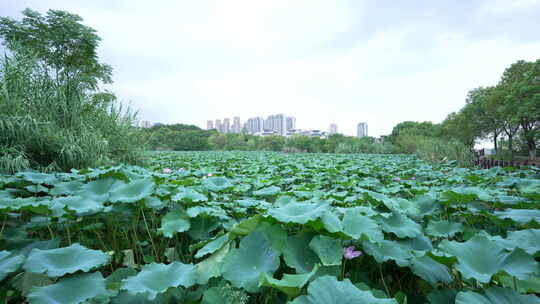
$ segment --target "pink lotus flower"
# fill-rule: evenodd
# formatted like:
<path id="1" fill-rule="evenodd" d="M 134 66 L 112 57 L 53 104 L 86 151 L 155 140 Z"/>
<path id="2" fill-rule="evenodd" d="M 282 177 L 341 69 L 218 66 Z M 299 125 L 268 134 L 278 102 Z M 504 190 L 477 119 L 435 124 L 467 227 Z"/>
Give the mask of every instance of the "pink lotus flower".
<path id="1" fill-rule="evenodd" d="M 355 246 L 351 246 L 344 248 L 344 255 L 343 253 L 344 258 L 349 259 L 353 259 L 361 255 L 362 255 L 362 253 L 361 251 L 357 251 L 355 250 Z"/>
<path id="2" fill-rule="evenodd" d="M 206 176 L 210 177 L 214 175 L 212 173 L 207 173 L 209 174 Z"/>
<path id="3" fill-rule="evenodd" d="M 397 182 L 401 181 L 401 178 L 400 177 L 396 177 L 392 179 L 394 180 L 393 181 Z"/>
<path id="4" fill-rule="evenodd" d="M 184 171 L 186 169 L 182 168 L 179 168 L 178 171 Z"/>
<path id="5" fill-rule="evenodd" d="M 416 178 L 415 177 L 411 177 L 411 180 L 416 180 Z"/>
<path id="6" fill-rule="evenodd" d="M 168 174 L 172 172 L 173 171 L 169 168 L 164 168 L 162 172 L 166 174 Z"/>

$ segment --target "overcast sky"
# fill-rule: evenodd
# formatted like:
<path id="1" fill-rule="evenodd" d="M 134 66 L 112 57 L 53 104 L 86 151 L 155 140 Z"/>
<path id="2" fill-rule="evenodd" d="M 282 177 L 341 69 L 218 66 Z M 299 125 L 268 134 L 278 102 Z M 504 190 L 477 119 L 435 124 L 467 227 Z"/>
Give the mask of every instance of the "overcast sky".
<path id="1" fill-rule="evenodd" d="M 99 50 L 101 60 L 114 68 L 114 84 L 111 88 L 123 102 L 129 102 L 138 110 L 140 119 L 166 123 L 190 123 L 204 128 L 208 119 L 240 116 L 243 122 L 250 117 L 282 113 L 297 117 L 297 128 L 327 130 L 330 123 L 337 123 L 339 132 L 354 135 L 357 122 L 368 122 L 371 137 L 390 133 L 395 124 L 408 120 L 441 122 L 450 112 L 459 110 L 465 103 L 467 91 L 476 87 L 495 84 L 506 67 L 518 60 L 535 60 L 540 58 L 540 0 L 408 1 L 255 0 L 187 1 L 97 0 L 0 0 L 0 15 L 21 18 L 20 11 L 27 7 L 43 12 L 49 9 L 59 9 L 78 14 L 84 19 L 83 23 L 96 29 L 102 40 Z"/>

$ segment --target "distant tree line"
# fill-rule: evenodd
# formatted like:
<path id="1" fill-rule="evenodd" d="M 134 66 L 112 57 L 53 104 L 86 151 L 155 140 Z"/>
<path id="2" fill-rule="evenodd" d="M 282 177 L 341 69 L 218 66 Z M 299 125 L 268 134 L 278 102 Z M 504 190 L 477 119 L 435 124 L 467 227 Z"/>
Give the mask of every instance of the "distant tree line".
<path id="1" fill-rule="evenodd" d="M 471 144 L 477 139 L 489 139 L 493 141 L 496 152 L 503 154 L 508 154 L 512 160 L 515 154 L 528 155 L 530 159 L 535 159 L 537 155 L 537 146 L 540 139 L 540 59 L 532 62 L 520 61 L 513 64 L 505 70 L 497 84 L 489 87 L 481 87 L 474 89 L 469 92 L 466 105 L 460 111 L 450 114 L 444 123 L 446 132 L 450 133 L 463 142 Z"/>
<path id="2" fill-rule="evenodd" d="M 275 151 L 286 152 L 331 153 L 396 153 L 400 150 L 391 143 L 379 141 L 371 137 L 358 138 L 339 134 L 333 134 L 327 138 L 323 138 L 300 135 L 285 137 L 273 135 L 267 136 L 257 136 L 244 133 L 219 133 L 214 130 L 204 130 L 192 125 L 179 124 L 165 125 L 161 124 L 147 129 L 142 130 L 148 146 L 152 150 L 200 151 L 205 150 Z"/>
<path id="3" fill-rule="evenodd" d="M 513 64 L 505 70 L 498 84 L 494 86 L 475 88 L 468 93 L 465 106 L 457 112 L 451 113 L 441 124 L 434 124 L 430 122 L 417 122 L 407 121 L 396 125 L 388 139 L 404 152 L 418 154 L 423 157 L 435 159 L 443 157 L 465 161 L 476 141 L 490 139 L 493 143 L 498 157 L 513 160 L 515 155 L 526 156 L 534 160 L 537 156 L 537 147 L 540 137 L 540 60 L 532 62 L 520 61 Z"/>

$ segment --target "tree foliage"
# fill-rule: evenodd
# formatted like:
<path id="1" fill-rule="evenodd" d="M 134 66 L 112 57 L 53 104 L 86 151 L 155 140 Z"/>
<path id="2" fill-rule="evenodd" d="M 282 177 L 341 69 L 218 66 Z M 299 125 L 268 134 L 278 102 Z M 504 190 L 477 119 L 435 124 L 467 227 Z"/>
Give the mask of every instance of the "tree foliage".
<path id="1" fill-rule="evenodd" d="M 98 82 L 111 83 L 112 69 L 108 64 L 100 63 L 97 53 L 97 48 L 101 39 L 93 28 L 81 24 L 82 18 L 77 15 L 58 10 L 50 10 L 44 15 L 30 9 L 25 9 L 22 13 L 24 17 L 20 21 L 6 17 L 0 18 L 0 36 L 7 47 L 11 50 L 23 48 L 31 53 L 42 64 L 47 67 L 47 71 L 52 75 L 54 80 L 64 82 L 68 79 L 77 78 L 76 84 L 86 89 L 97 89 Z"/>

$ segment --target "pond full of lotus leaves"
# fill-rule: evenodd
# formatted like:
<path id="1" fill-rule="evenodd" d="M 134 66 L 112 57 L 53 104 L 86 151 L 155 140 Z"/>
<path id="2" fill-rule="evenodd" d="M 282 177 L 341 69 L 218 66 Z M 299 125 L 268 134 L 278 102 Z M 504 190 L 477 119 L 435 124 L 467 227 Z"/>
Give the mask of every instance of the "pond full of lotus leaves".
<path id="1" fill-rule="evenodd" d="M 256 152 L 154 152 L 148 168 L 124 165 L 78 170 L 67 173 L 20 172 L 13 175 L 0 175 L 0 298 L 1 302 L 60 303 L 291 303 L 297 304 L 350 303 L 540 303 L 540 173 L 538 169 L 495 168 L 487 170 L 459 168 L 450 163 L 430 164 L 407 155 L 365 155 L 291 154 Z"/>

